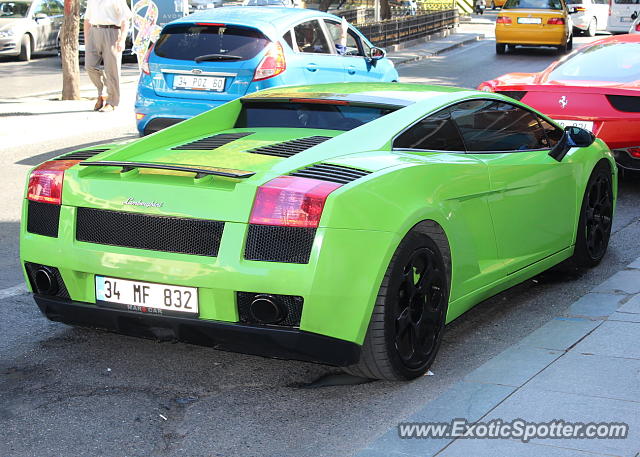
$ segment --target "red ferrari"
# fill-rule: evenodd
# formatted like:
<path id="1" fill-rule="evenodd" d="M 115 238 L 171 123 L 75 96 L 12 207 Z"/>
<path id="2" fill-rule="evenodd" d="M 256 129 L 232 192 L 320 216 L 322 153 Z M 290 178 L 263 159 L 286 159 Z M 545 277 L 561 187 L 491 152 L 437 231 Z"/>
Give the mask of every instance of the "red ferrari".
<path id="1" fill-rule="evenodd" d="M 616 35 L 592 42 L 562 59 L 555 62 L 540 73 L 509 73 L 478 85 L 479 90 L 498 92 L 521 101 L 545 113 L 564 126 L 573 125 L 588 129 L 608 144 L 621 168 L 640 171 L 640 35 Z"/>

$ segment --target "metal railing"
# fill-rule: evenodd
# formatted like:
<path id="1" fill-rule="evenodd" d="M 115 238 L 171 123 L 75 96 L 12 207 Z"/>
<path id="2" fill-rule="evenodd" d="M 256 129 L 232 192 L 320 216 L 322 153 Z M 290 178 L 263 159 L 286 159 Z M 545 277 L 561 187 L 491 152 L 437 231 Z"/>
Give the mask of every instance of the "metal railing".
<path id="1" fill-rule="evenodd" d="M 385 47 L 425 37 L 443 30 L 455 27 L 459 21 L 459 14 L 457 9 L 449 9 L 447 10 L 427 12 L 413 16 L 409 16 L 373 23 L 358 24 L 358 28 L 375 46 Z"/>

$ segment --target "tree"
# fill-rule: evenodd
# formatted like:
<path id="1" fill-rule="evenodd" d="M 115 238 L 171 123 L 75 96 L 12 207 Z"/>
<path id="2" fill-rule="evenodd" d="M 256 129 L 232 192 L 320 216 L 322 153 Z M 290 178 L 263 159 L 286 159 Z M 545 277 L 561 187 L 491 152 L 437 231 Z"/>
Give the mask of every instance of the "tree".
<path id="1" fill-rule="evenodd" d="M 62 100 L 76 100 L 80 99 L 79 81 L 79 70 L 78 41 L 80 22 L 80 9 L 79 0 L 64 0 L 64 19 L 60 37 L 63 81 Z"/>

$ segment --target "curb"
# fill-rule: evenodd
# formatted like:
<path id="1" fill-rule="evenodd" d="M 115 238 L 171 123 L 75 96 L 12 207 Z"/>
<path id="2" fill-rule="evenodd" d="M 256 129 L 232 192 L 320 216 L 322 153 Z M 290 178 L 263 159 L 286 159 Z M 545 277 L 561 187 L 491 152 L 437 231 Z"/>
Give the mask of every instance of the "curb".
<path id="1" fill-rule="evenodd" d="M 557 457 L 597 455 L 636 455 L 636 450 L 631 449 L 638 441 L 636 434 L 629 433 L 629 444 L 608 438 L 602 447 L 571 445 L 556 441 L 553 445 L 574 453 L 552 452 L 550 443 L 539 440 L 523 443 L 510 440 L 465 440 L 458 437 L 431 437 L 427 439 L 403 439 L 398 435 L 399 424 L 425 423 L 448 423 L 457 418 L 464 418 L 470 424 L 497 418 L 502 421 L 530 416 L 539 421 L 564 414 L 563 420 L 589 422 L 586 418 L 593 418 L 595 410 L 604 417 L 616 410 L 616 417 L 637 426 L 635 396 L 633 401 L 610 393 L 615 391 L 615 379 L 635 382 L 635 367 L 640 365 L 640 353 L 637 349 L 634 356 L 616 353 L 625 350 L 640 332 L 640 262 L 638 258 L 578 299 L 565 311 L 467 374 L 434 399 L 421 405 L 416 412 L 398 419 L 398 424 L 385 430 L 356 453 L 356 457 L 425 457 L 434 456 L 459 457 L 463 456 L 490 457 L 497 455 L 544 455 Z M 582 389 L 571 389 L 566 386 L 577 380 Z M 632 365 L 624 371 L 620 369 L 626 363 Z"/>
<path id="2" fill-rule="evenodd" d="M 459 42 L 454 43 L 426 53 L 403 58 L 401 57 L 387 56 L 393 61 L 395 65 L 401 65 L 416 62 L 437 56 L 443 53 L 484 39 L 486 34 L 475 34 L 474 36 Z"/>

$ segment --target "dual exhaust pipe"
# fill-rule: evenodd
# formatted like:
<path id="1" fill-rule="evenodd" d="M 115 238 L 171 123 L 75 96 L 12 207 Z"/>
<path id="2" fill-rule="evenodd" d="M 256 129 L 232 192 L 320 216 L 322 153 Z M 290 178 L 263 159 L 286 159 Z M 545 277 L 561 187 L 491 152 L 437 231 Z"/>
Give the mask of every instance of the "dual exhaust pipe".
<path id="1" fill-rule="evenodd" d="M 249 313 L 251 318 L 258 324 L 277 324 L 286 319 L 288 312 L 285 306 L 278 299 L 271 295 L 265 294 L 260 294 L 255 296 L 249 306 Z"/>
<path id="2" fill-rule="evenodd" d="M 56 275 L 52 269 L 45 266 L 41 266 L 34 270 L 33 276 L 33 280 L 37 293 L 47 295 L 54 295 L 58 292 L 60 288 Z"/>

